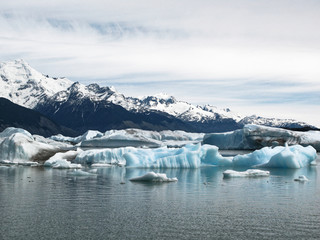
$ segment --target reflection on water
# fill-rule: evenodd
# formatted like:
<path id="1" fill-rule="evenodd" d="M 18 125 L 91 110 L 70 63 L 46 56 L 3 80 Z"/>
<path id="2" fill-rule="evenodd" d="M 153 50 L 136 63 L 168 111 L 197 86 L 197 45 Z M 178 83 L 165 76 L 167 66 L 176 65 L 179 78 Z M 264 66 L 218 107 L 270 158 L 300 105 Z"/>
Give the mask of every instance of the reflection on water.
<path id="1" fill-rule="evenodd" d="M 270 169 L 271 176 L 267 178 L 250 178 L 222 179 L 224 168 L 211 167 L 189 170 L 178 169 L 154 170 L 156 172 L 166 173 L 168 177 L 176 177 L 180 180 L 175 183 L 148 183 L 130 182 L 128 179 L 146 174 L 149 169 L 142 169 L 115 167 L 98 169 L 96 176 L 75 177 L 68 175 L 68 170 L 49 169 L 38 167 L 20 167 L 0 168 L 0 216 L 1 220 L 0 239 L 286 239 L 319 239 L 320 209 L 320 181 L 317 175 L 320 165 L 294 170 Z M 300 175 L 305 175 L 310 181 L 304 184 L 292 181 Z"/>

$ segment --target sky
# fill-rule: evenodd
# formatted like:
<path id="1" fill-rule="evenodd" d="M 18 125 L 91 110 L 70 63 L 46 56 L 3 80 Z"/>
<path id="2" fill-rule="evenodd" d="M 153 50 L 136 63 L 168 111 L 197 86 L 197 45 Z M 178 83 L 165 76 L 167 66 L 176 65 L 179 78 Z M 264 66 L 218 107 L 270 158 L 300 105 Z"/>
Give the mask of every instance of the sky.
<path id="1" fill-rule="evenodd" d="M 320 126 L 320 1 L 316 0 L 165 0 L 158 1 L 142 0 L 119 0 L 115 1 L 103 0 L 57 0 L 53 1 L 29 0 L 2 1 L 0 9 L 0 62 L 23 58 L 37 71 L 56 77 L 67 77 L 72 80 L 87 84 L 95 82 L 103 86 L 114 86 L 120 92 L 128 96 L 153 95 L 160 92 L 175 96 L 177 99 L 200 105 L 210 104 L 222 108 L 228 108 L 243 115 L 250 115 L 254 114 L 267 117 L 291 118 Z"/>

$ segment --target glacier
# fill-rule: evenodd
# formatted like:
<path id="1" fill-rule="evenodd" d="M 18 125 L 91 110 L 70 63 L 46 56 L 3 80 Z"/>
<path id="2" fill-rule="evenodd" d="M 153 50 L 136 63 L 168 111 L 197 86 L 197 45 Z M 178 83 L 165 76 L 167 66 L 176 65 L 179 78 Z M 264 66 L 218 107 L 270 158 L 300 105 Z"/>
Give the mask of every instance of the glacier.
<path id="1" fill-rule="evenodd" d="M 168 178 L 166 174 L 162 173 L 149 172 L 145 174 L 145 175 L 129 179 L 131 180 L 129 181 L 136 181 L 153 182 L 175 182 L 179 180 L 176 177 L 172 178 Z"/>
<path id="2" fill-rule="evenodd" d="M 256 169 L 249 169 L 247 170 L 242 172 L 231 170 L 227 170 L 223 172 L 223 177 L 226 178 L 230 178 L 247 177 L 267 177 L 271 174 L 270 173 L 269 171 L 265 171 Z"/>
<path id="3" fill-rule="evenodd" d="M 61 134 L 55 135 L 48 138 L 51 139 L 55 141 L 62 142 L 69 142 L 73 144 L 77 144 L 84 141 L 89 140 L 100 137 L 104 136 L 102 135 L 104 134 L 100 132 L 95 130 L 88 130 L 88 131 L 84 133 L 84 134 L 77 137 L 72 137 L 64 136 Z"/>
<path id="4" fill-rule="evenodd" d="M 277 128 L 262 126 L 258 125 L 248 124 L 241 129 L 230 132 L 220 133 L 216 133 L 206 134 L 203 139 L 203 144 L 209 144 L 217 146 L 221 149 L 239 149 L 243 150 L 248 149 L 248 150 L 259 149 L 266 146 L 284 146 L 285 144 L 292 145 L 298 145 L 306 146 L 310 145 L 314 147 L 317 151 L 320 151 L 320 132 L 318 131 L 299 132 Z"/>

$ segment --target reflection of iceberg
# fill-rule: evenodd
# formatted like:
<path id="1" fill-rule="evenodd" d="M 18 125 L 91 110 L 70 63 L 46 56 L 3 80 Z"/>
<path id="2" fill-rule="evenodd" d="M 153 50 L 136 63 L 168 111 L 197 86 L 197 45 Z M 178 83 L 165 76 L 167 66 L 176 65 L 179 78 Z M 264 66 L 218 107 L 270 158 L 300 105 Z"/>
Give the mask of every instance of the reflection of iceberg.
<path id="1" fill-rule="evenodd" d="M 139 181 L 156 182 L 175 182 L 179 180 L 176 178 L 169 178 L 163 173 L 159 173 L 149 172 L 144 175 L 139 177 L 131 178 L 130 181 Z"/>
<path id="2" fill-rule="evenodd" d="M 276 146 L 280 145 L 284 146 L 286 144 L 291 145 L 295 145 L 297 144 L 305 146 L 311 145 L 320 152 L 320 132 L 316 131 L 302 132 L 293 131 L 277 128 L 263 126 L 253 125 L 245 125 L 242 129 L 230 132 L 222 133 L 217 133 L 207 134 L 204 136 L 203 143 L 206 144 L 216 145 L 221 149 L 259 149 L 266 146 Z"/>
<path id="3" fill-rule="evenodd" d="M 236 171 L 232 170 L 227 170 L 223 172 L 223 177 L 225 178 L 229 178 L 246 177 L 266 177 L 270 175 L 270 173 L 269 171 L 265 171 L 256 169 L 248 169 L 248 170 L 241 172 Z"/>
<path id="4" fill-rule="evenodd" d="M 72 176 L 98 176 L 94 173 L 87 172 L 80 170 L 75 170 L 67 173 L 69 174 L 67 175 Z"/>

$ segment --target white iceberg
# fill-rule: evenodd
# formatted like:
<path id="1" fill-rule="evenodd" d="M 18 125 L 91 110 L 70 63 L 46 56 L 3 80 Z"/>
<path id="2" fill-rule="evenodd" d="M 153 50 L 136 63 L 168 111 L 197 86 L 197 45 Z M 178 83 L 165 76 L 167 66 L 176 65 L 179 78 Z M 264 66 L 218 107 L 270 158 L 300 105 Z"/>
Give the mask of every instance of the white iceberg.
<path id="1" fill-rule="evenodd" d="M 203 144 L 209 144 L 217 146 L 221 149 L 259 149 L 266 146 L 284 146 L 285 144 L 292 145 L 313 146 L 316 150 L 320 151 L 320 131 L 310 131 L 306 132 L 292 131 L 278 128 L 247 124 L 242 129 L 230 132 L 222 133 L 216 133 L 206 134 L 203 139 Z"/>
<path id="2" fill-rule="evenodd" d="M 300 177 L 294 179 L 294 181 L 305 182 L 309 181 L 309 180 L 306 176 L 302 175 L 298 176 Z"/>
<path id="3" fill-rule="evenodd" d="M 256 169 L 250 169 L 241 172 L 232 170 L 227 170 L 223 172 L 223 177 L 226 178 L 230 178 L 247 177 L 267 177 L 271 174 L 270 173 L 269 171 L 265 171 Z"/>
<path id="4" fill-rule="evenodd" d="M 34 137 L 28 132 L 22 129 L 16 128 L 6 128 L 0 135 L 0 160 L 6 160 L 14 162 L 18 162 L 37 161 L 37 162 L 42 161 L 48 157 L 61 150 L 61 146 L 54 145 L 36 141 Z"/>
<path id="5" fill-rule="evenodd" d="M 48 159 L 44 164 L 45 167 L 60 168 L 62 169 L 63 168 L 67 169 L 72 168 L 81 168 L 81 164 L 74 164 L 69 161 L 69 160 L 73 160 L 78 154 L 82 152 L 82 150 L 78 148 L 77 150 L 72 150 L 65 152 L 61 152 L 57 153 L 53 156 Z"/>
<path id="6" fill-rule="evenodd" d="M 71 162 L 64 159 L 60 159 L 60 160 L 55 161 L 55 163 L 50 166 L 54 169 L 80 169 L 82 168 L 81 164 L 77 164 L 71 163 Z"/>
<path id="7" fill-rule="evenodd" d="M 149 172 L 144 175 L 139 177 L 131 178 L 130 181 L 137 181 L 154 182 L 175 182 L 179 180 L 176 178 L 169 178 L 165 175 L 167 174 L 161 173 Z"/>
<path id="8" fill-rule="evenodd" d="M 75 144 L 79 143 L 83 141 L 88 140 L 95 138 L 102 137 L 103 135 L 104 134 L 100 132 L 95 130 L 88 130 L 87 132 L 82 135 L 81 135 L 77 137 L 70 137 L 64 136 L 60 134 L 52 136 L 49 138 L 55 141 L 62 142 L 69 142 Z"/>
<path id="9" fill-rule="evenodd" d="M 101 168 L 108 167 L 112 167 L 113 165 L 106 163 L 94 163 L 96 164 L 92 164 L 91 167 L 94 168 Z"/>
<path id="10" fill-rule="evenodd" d="M 204 133 L 190 133 L 182 131 L 171 131 L 169 130 L 157 132 L 155 131 L 142 130 L 138 129 L 126 129 L 124 130 L 114 130 L 106 131 L 103 136 L 98 136 L 92 139 L 84 140 L 80 143 L 82 147 L 113 147 L 111 148 L 120 147 L 126 147 L 130 146 L 135 147 L 145 147 L 154 148 L 162 146 L 181 146 L 185 145 L 189 143 L 197 143 L 203 140 Z"/>

